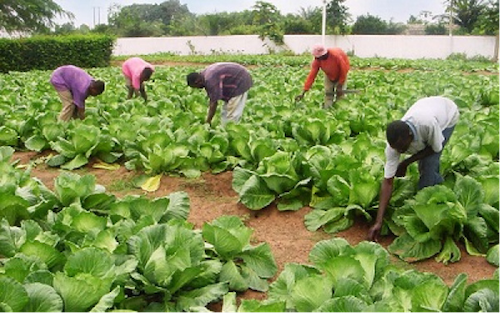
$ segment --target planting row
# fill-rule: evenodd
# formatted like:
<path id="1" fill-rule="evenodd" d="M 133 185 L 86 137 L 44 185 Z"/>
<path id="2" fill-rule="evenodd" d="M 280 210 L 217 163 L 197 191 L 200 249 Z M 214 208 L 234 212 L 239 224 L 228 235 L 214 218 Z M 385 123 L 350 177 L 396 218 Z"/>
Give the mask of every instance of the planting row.
<path id="1" fill-rule="evenodd" d="M 444 263 L 458 261 L 456 241 L 465 241 L 468 252 L 485 255 L 498 241 L 498 172 L 499 137 L 497 75 L 465 75 L 456 69 L 456 63 L 441 62 L 439 71 L 388 72 L 384 71 L 353 71 L 349 75 L 349 88 L 363 90 L 360 95 L 348 95 L 329 110 L 321 110 L 322 96 L 320 84 L 316 84 L 305 101 L 295 102 L 294 97 L 300 93 L 306 71 L 299 66 L 259 67 L 250 69 L 254 82 L 241 123 L 222 127 L 216 123 L 211 127 L 204 123 L 208 101 L 201 91 L 187 88 L 184 76 L 199 67 L 158 67 L 154 79 L 148 86 L 149 102 L 126 100 L 126 89 L 119 68 L 91 69 L 92 75 L 106 81 L 108 86 L 105 93 L 89 102 L 86 120 L 61 123 L 55 119 L 61 105 L 48 81 L 49 72 L 12 73 L 1 77 L 6 87 L 0 93 L 0 144 L 37 151 L 52 150 L 54 155 L 46 161 L 49 165 L 71 170 L 86 165 L 92 157 L 107 163 L 119 162 L 131 170 L 142 171 L 151 179 L 145 181 L 146 188 L 159 181 L 158 175 L 175 172 L 190 177 L 197 177 L 204 171 L 220 172 L 233 169 L 233 188 L 238 192 L 241 202 L 251 210 L 260 210 L 276 200 L 279 210 L 297 210 L 307 205 L 316 209 L 306 217 L 305 223 L 309 230 L 321 229 L 332 233 L 351 227 L 355 216 L 362 215 L 369 223 L 377 206 L 384 162 L 385 128 L 388 122 L 400 118 L 410 104 L 425 96 L 444 95 L 456 102 L 462 115 L 451 140 L 443 152 L 441 168 L 445 181 L 438 191 L 446 195 L 434 200 L 428 191 L 416 194 L 417 168 L 411 166 L 406 178 L 397 180 L 391 203 L 392 211 L 387 217 L 383 231 L 400 236 L 390 251 L 409 261 L 437 256 Z M 423 203 L 433 202 L 432 210 L 440 210 L 441 214 L 428 220 Z"/>
<path id="2" fill-rule="evenodd" d="M 62 172 L 55 180 L 53 192 L 26 170 L 19 169 L 10 161 L 14 151 L 11 147 L 0 147 L 0 168 L 3 174 L 0 183 L 2 205 L 0 227 L 0 304 L 4 310 L 40 312 L 45 311 L 82 311 L 101 312 L 110 310 L 159 311 L 207 311 L 210 303 L 223 301 L 223 312 L 346 311 L 472 311 L 498 311 L 498 269 L 493 277 L 468 284 L 466 274 L 458 274 L 452 286 L 447 286 L 437 275 L 399 268 L 391 264 L 388 252 L 375 242 L 363 242 L 351 247 L 343 238 L 319 241 L 308 254 L 311 265 L 290 263 L 279 273 L 268 243 L 251 245 L 252 231 L 235 216 L 222 216 L 196 230 L 186 220 L 190 210 L 189 199 L 185 192 L 177 192 L 161 198 L 150 199 L 143 196 L 127 196 L 121 199 L 107 193 L 103 187 L 95 183 L 95 177 Z M 267 300 L 243 300 L 237 305 L 236 293 L 248 289 L 268 293 Z M 495 251 L 488 255 L 488 260 L 498 266 L 498 244 Z M 269 284 L 268 279 L 277 275 L 275 281 Z"/>

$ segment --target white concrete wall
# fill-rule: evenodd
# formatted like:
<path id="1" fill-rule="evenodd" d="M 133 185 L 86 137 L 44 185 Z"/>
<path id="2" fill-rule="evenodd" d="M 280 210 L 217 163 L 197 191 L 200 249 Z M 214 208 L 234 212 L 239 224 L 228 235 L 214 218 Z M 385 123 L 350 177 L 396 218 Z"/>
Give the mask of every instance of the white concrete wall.
<path id="1" fill-rule="evenodd" d="M 494 58 L 496 41 L 495 37 L 489 36 L 419 36 L 397 35 L 358 35 L 340 36 L 330 35 L 325 37 L 325 45 L 339 47 L 360 57 L 377 57 L 415 59 L 425 58 L 436 59 L 443 59 L 453 53 L 465 53 L 468 57 L 481 56 L 489 58 Z M 257 35 L 234 35 L 232 36 L 202 36 L 139 38 L 119 38 L 113 51 L 113 55 L 143 55 L 166 52 L 182 55 L 199 54 L 230 53 L 235 54 L 267 54 L 270 50 L 277 51 L 282 50 L 270 41 L 261 41 Z M 311 46 L 321 42 L 321 35 L 286 35 L 284 38 L 285 48 L 298 54 L 309 51 Z"/>

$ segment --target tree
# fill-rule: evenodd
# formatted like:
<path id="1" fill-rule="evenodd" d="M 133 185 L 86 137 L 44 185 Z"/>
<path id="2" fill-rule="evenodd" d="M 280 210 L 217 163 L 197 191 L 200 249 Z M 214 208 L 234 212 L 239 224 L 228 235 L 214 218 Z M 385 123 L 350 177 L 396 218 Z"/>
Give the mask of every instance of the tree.
<path id="1" fill-rule="evenodd" d="M 115 34 L 114 31 L 110 25 L 106 24 L 98 24 L 90 31 L 93 33 L 105 34 L 109 35 L 113 35 Z"/>
<path id="2" fill-rule="evenodd" d="M 430 23 L 433 17 L 431 11 L 423 10 L 425 11 L 421 11 L 417 17 L 410 15 L 410 17 L 407 22 L 407 24 L 426 24 Z"/>
<path id="3" fill-rule="evenodd" d="M 347 34 L 348 30 L 348 26 L 347 26 L 351 16 L 348 12 L 348 8 L 343 4 L 346 0 L 331 0 L 327 5 L 326 9 L 327 13 L 327 24 L 329 29 L 335 34 Z"/>
<path id="4" fill-rule="evenodd" d="M 445 35 L 447 32 L 447 27 L 443 24 L 439 23 L 437 24 L 427 24 L 425 27 L 425 34 L 428 35 Z"/>
<path id="5" fill-rule="evenodd" d="M 368 14 L 366 15 L 358 16 L 358 17 L 352 28 L 352 33 L 355 34 L 391 34 L 391 35 L 403 33 L 406 27 L 403 23 L 386 22 L 379 17 Z"/>
<path id="6" fill-rule="evenodd" d="M 451 13 L 452 20 L 454 24 L 458 25 L 462 28 L 468 33 L 472 32 L 482 13 L 485 8 L 484 0 L 446 0 L 447 6 L 446 12 Z"/>
<path id="7" fill-rule="evenodd" d="M 183 15 L 190 13 L 186 5 L 180 4 L 179 0 L 169 0 L 163 2 L 159 4 L 134 4 L 122 7 L 120 13 L 125 14 L 130 14 L 146 22 L 160 22 L 168 26 L 174 18 Z"/>
<path id="8" fill-rule="evenodd" d="M 57 34 L 64 35 L 72 33 L 76 31 L 76 28 L 73 22 L 68 22 L 61 25 L 56 25 L 54 30 L 54 34 Z"/>
<path id="9" fill-rule="evenodd" d="M 254 19 L 254 24 L 259 25 L 258 31 L 259 37 L 263 41 L 266 37 L 278 44 L 284 44 L 283 38 L 284 34 L 282 28 L 280 24 L 281 15 L 278 9 L 272 4 L 267 2 L 261 1 L 257 1 L 253 7 Z"/>
<path id="10" fill-rule="evenodd" d="M 0 3 L 0 29 L 10 33 L 18 31 L 19 32 L 33 32 L 46 30 L 55 25 L 54 20 L 57 16 L 66 16 L 69 18 L 73 18 L 73 14 L 64 10 L 52 0 L 3 0 Z"/>
<path id="11" fill-rule="evenodd" d="M 407 24 L 423 24 L 423 21 L 413 15 L 410 15 L 409 20 L 408 18 Z"/>
<path id="12" fill-rule="evenodd" d="M 366 15 L 362 15 L 357 18 L 352 28 L 352 34 L 385 34 L 387 27 L 386 23 L 378 16 L 373 16 L 368 14 Z"/>
<path id="13" fill-rule="evenodd" d="M 199 25 L 198 18 L 192 14 L 187 15 L 183 15 L 179 17 L 175 17 L 167 28 L 167 33 L 172 36 L 188 36 L 197 34 L 196 29 L 197 31 L 197 25 Z"/>
<path id="14" fill-rule="evenodd" d="M 163 33 L 162 25 L 160 21 L 145 21 L 137 11 L 139 5 L 135 5 L 123 7 L 123 8 L 116 4 L 110 8 L 109 20 L 109 24 L 113 26 L 117 35 L 125 37 L 140 37 L 161 36 Z M 140 8 L 144 10 L 144 7 Z"/>
<path id="15" fill-rule="evenodd" d="M 284 33 L 287 34 L 308 34 L 313 33 L 312 29 L 312 25 L 311 21 L 308 20 L 303 18 L 298 17 L 295 15 L 291 14 L 287 14 L 284 19 Z"/>
<path id="16" fill-rule="evenodd" d="M 474 32 L 483 35 L 499 35 L 499 0 L 490 0 L 484 7 L 482 12 L 476 24 L 475 25 Z"/>
<path id="17" fill-rule="evenodd" d="M 78 29 L 78 32 L 83 34 L 87 34 L 91 31 L 90 27 L 86 24 L 81 24 Z"/>
<path id="18" fill-rule="evenodd" d="M 391 35 L 395 35 L 403 33 L 405 31 L 406 27 L 404 24 L 400 23 L 394 23 L 392 20 L 387 23 L 386 24 L 386 29 L 384 33 L 385 34 Z"/>
<path id="19" fill-rule="evenodd" d="M 310 6 L 306 8 L 300 8 L 299 15 L 302 19 L 310 22 L 311 24 L 311 32 L 309 33 L 321 33 L 322 27 L 322 8 L 320 7 L 310 7 Z"/>
<path id="20" fill-rule="evenodd" d="M 223 30 L 223 34 L 234 35 L 238 34 L 239 35 L 243 35 L 254 34 L 258 33 L 258 26 L 253 24 L 254 13 L 249 10 L 243 10 L 245 11 L 229 13 L 231 18 L 233 21 L 233 25 L 228 29 L 224 31 Z"/>
<path id="21" fill-rule="evenodd" d="M 490 2 L 486 5 L 479 21 L 479 29 L 483 31 L 486 34 L 495 34 L 496 38 L 495 43 L 495 50 L 493 53 L 493 61 L 498 61 L 498 52 L 500 44 L 500 1 L 496 0 L 490 0 Z"/>
<path id="22" fill-rule="evenodd" d="M 212 14 L 206 14 L 199 17 L 199 24 L 202 27 L 203 35 L 208 36 L 214 36 L 219 35 L 228 30 L 234 26 L 238 26 L 236 25 L 234 16 L 232 14 L 225 12 L 220 13 Z"/>
<path id="23" fill-rule="evenodd" d="M 419 24 L 424 26 L 424 31 L 426 35 L 442 35 L 446 34 L 447 30 L 445 25 L 442 20 L 442 16 L 438 15 L 433 17 L 432 12 L 424 10 L 425 11 L 421 11 L 417 17 L 411 15 L 407 22 L 408 26 L 412 25 Z"/>
<path id="24" fill-rule="evenodd" d="M 134 4 L 122 7 L 116 4 L 110 8 L 109 22 L 115 30 L 118 35 L 127 36 L 159 36 L 168 34 L 175 29 L 170 25 L 177 19 L 176 25 L 181 20 L 189 20 L 183 17 L 191 15 L 186 5 L 181 5 L 179 0 L 171 0 L 156 4 Z"/>
<path id="25" fill-rule="evenodd" d="M 166 25 L 171 25 L 172 20 L 180 18 L 187 15 L 192 15 L 188 8 L 186 4 L 181 4 L 179 0 L 169 0 L 163 2 L 158 5 L 158 12 L 160 16 L 161 21 Z"/>

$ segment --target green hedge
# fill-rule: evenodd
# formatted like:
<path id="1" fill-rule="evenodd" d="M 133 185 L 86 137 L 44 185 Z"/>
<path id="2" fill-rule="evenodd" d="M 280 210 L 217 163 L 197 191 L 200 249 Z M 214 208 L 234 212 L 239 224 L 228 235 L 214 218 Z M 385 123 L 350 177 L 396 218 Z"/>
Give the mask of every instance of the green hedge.
<path id="1" fill-rule="evenodd" d="M 70 36 L 41 36 L 28 38 L 14 39 L 0 39 L 0 72 L 40 70 L 47 70 L 54 69 L 62 65 L 70 64 L 84 68 L 97 67 L 104 67 L 109 65 L 110 60 L 114 44 L 115 38 L 107 35 L 72 35 Z"/>

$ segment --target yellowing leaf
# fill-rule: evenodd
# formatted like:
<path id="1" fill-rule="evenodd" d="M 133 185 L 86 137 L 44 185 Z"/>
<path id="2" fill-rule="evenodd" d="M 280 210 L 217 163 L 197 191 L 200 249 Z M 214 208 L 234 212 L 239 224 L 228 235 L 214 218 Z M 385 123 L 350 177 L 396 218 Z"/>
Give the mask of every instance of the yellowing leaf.
<path id="1" fill-rule="evenodd" d="M 150 192 L 156 191 L 159 188 L 162 175 L 163 174 L 159 174 L 159 175 L 154 176 L 147 179 L 144 182 L 140 187 L 144 190 Z"/>
<path id="2" fill-rule="evenodd" d="M 117 170 L 121 167 L 120 166 L 119 164 L 111 164 L 104 162 L 100 160 L 99 160 L 91 167 L 96 168 L 110 170 Z"/>

